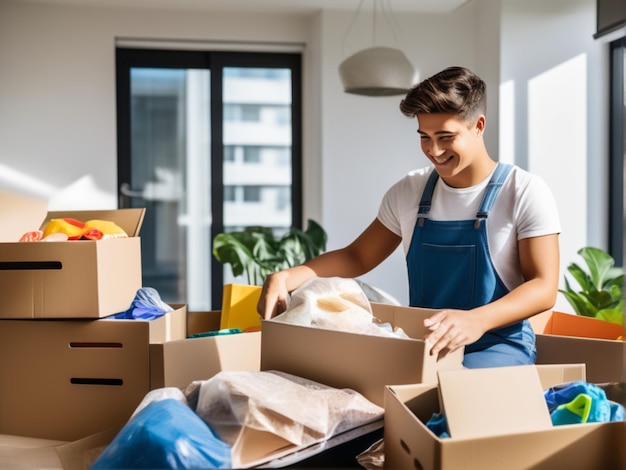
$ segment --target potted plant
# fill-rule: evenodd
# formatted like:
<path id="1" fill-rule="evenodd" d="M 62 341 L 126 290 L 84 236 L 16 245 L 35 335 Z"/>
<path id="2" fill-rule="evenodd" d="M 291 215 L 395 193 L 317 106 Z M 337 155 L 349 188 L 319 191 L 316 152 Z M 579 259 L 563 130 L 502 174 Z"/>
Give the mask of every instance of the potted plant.
<path id="1" fill-rule="evenodd" d="M 612 256 L 599 248 L 591 247 L 583 247 L 577 253 L 586 263 L 587 271 L 574 262 L 569 265 L 567 270 L 580 287 L 578 290 L 574 289 L 565 275 L 565 289 L 558 291 L 565 296 L 577 315 L 592 317 L 611 322 L 623 324 L 624 314 L 623 310 L 624 304 L 622 291 L 624 282 L 624 269 L 614 266 L 615 262 Z"/>
<path id="2" fill-rule="evenodd" d="M 327 235 L 324 229 L 316 222 L 308 219 L 307 229 L 303 231 L 292 226 L 281 238 L 276 237 L 271 228 L 260 226 L 250 226 L 239 232 L 224 232 L 219 234 L 214 238 L 212 252 L 216 259 L 224 264 L 230 264 L 234 276 L 245 274 L 250 285 L 262 285 L 267 275 L 274 272 L 301 264 L 326 250 Z"/>

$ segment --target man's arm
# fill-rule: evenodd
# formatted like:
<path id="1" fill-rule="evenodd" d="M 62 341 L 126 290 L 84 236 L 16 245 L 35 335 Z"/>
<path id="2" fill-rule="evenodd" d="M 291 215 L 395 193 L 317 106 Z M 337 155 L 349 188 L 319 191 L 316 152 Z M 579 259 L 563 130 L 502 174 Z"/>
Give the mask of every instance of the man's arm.
<path id="1" fill-rule="evenodd" d="M 375 219 L 354 241 L 344 248 L 324 253 L 313 259 L 299 266 L 267 275 L 257 308 L 259 312 L 264 318 L 268 319 L 284 311 L 288 294 L 307 280 L 313 277 L 333 277 L 354 278 L 368 272 L 378 265 L 392 253 L 401 242 L 401 238 L 385 227 L 379 220 Z"/>

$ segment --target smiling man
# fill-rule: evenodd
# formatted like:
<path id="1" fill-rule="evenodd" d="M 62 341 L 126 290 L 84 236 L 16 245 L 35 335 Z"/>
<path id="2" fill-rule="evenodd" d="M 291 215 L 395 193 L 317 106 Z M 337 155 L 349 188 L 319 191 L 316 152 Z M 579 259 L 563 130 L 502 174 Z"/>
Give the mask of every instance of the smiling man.
<path id="1" fill-rule="evenodd" d="M 486 87 L 484 81 L 467 68 L 449 67 L 412 88 L 400 104 L 401 112 L 417 121 L 422 150 L 433 165 L 409 173 L 387 191 L 374 221 L 349 246 L 325 253 L 299 266 L 268 275 L 257 308 L 266 319 L 285 311 L 288 294 L 310 277 L 357 277 L 376 267 L 402 243 L 406 257 L 409 278 L 410 306 L 438 309 L 424 324 L 430 329 L 431 355 L 465 347 L 464 366 L 472 368 L 534 363 L 536 355 L 534 335 L 527 318 L 553 307 L 558 292 L 560 223 L 554 198 L 543 180 L 514 165 L 501 164 L 491 158 L 486 149 L 483 136 L 486 126 Z"/>

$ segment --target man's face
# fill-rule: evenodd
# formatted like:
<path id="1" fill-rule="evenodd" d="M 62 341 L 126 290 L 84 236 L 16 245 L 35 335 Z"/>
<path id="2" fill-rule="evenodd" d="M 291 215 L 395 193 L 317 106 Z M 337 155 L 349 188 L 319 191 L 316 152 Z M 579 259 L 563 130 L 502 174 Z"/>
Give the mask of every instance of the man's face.
<path id="1" fill-rule="evenodd" d="M 433 114 L 418 114 L 417 118 L 419 127 L 417 131 L 420 136 L 422 150 L 428 159 L 432 162 L 440 176 L 450 185 L 456 187 L 465 187 L 474 184 L 469 177 L 472 173 L 471 166 L 477 158 L 486 155 L 482 137 L 485 122 L 483 115 L 473 122 L 467 122 L 455 114 L 435 113 Z"/>

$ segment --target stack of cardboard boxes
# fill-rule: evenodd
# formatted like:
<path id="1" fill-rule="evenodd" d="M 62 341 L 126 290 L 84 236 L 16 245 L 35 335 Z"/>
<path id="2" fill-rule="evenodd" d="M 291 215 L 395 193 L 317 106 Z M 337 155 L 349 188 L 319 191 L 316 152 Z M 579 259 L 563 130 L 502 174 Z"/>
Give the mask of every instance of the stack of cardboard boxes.
<path id="1" fill-rule="evenodd" d="M 52 219 L 69 217 L 82 221 L 96 219 L 113 221 L 128 234 L 127 238 L 54 242 L 0 242 L 0 373 L 0 434 L 69 441 L 74 441 L 104 430 L 122 427 L 150 389 L 168 386 L 184 387 L 194 380 L 209 378 L 222 369 L 259 370 L 260 333 L 227 338 L 207 338 L 187 339 L 188 334 L 219 328 L 219 312 L 194 312 L 188 316 L 186 305 L 172 305 L 173 311 L 151 321 L 116 319 L 116 314 L 128 310 L 142 284 L 141 251 L 139 234 L 145 209 L 123 209 L 107 211 L 48 212 L 40 227 Z"/>
<path id="2" fill-rule="evenodd" d="M 143 208 L 116 211 L 84 211 L 68 213 L 49 213 L 42 227 L 52 218 L 71 217 L 80 220 L 100 219 L 114 221 L 128 234 L 128 238 L 55 242 L 0 242 L 0 296 L 3 300 L 0 314 L 0 433 L 60 440 L 72 440 L 124 423 L 150 389 L 149 345 L 186 337 L 186 305 L 175 305 L 175 310 L 153 321 L 117 320 L 112 315 L 128 310 L 142 284 L 141 259 L 139 232 L 144 213 Z"/>

